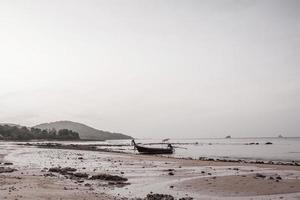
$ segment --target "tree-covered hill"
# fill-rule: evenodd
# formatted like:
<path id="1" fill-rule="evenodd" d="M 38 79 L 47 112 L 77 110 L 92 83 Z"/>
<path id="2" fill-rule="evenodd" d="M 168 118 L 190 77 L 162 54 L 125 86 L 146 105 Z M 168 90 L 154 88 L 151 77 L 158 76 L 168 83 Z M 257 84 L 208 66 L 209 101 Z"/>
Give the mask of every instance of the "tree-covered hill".
<path id="1" fill-rule="evenodd" d="M 45 130 L 49 130 L 53 129 L 57 130 L 66 129 L 74 131 L 78 133 L 79 133 L 80 138 L 84 140 L 113 140 L 128 139 L 132 139 L 132 137 L 124 134 L 119 133 L 115 133 L 107 131 L 99 130 L 81 123 L 69 121 L 58 121 L 54 122 L 46 123 L 35 126 L 35 128 L 37 128 Z"/>
<path id="2" fill-rule="evenodd" d="M 46 140 L 80 140 L 79 134 L 76 132 L 71 130 L 65 129 L 61 129 L 57 131 L 54 129 L 48 130 L 44 130 L 37 128 L 30 128 L 17 126 L 5 125 L 0 125 L 0 140 L 33 140 L 37 139 L 37 140 L 41 139 Z"/>

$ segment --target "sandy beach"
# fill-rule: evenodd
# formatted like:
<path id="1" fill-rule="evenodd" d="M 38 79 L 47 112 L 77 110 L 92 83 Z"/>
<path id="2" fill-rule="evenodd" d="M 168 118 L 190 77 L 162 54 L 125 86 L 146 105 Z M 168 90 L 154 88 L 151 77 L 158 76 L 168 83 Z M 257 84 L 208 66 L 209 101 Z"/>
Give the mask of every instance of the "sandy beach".
<path id="1" fill-rule="evenodd" d="M 95 151 L 87 150 L 44 148 L 37 148 L 32 146 L 9 144 L 2 143 L 0 146 L 1 150 L 0 159 L 0 199 L 109 199 L 148 199 L 155 198 L 155 193 L 170 195 L 176 199 L 300 199 L 300 166 L 237 163 L 168 158 L 159 156 L 154 156 Z M 166 196 L 160 199 L 167 199 L 170 197 Z"/>

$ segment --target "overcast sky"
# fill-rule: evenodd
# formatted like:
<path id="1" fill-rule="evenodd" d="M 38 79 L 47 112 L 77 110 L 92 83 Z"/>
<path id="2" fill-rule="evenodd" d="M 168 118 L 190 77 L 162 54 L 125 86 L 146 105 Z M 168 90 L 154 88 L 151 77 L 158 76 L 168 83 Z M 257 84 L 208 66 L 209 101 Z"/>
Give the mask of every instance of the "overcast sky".
<path id="1" fill-rule="evenodd" d="M 153 138 L 166 137 L 222 137 L 229 135 L 236 137 L 271 136 L 300 136 L 300 1 L 284 0 L 280 1 L 248 0 L 241 1 L 231 0 L 208 1 L 194 0 L 68 0 L 0 0 L 0 122 L 8 122 L 30 126 L 45 122 L 69 120 L 85 123 L 99 129 L 125 133 L 137 137 Z"/>

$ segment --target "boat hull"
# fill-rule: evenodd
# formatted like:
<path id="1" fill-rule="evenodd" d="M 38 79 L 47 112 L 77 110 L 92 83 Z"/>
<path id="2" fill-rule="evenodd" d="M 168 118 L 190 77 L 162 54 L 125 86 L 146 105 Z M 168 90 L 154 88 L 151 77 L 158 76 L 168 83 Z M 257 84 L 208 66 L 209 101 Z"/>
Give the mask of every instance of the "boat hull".
<path id="1" fill-rule="evenodd" d="M 174 150 L 173 152 L 173 148 L 150 148 L 137 145 L 135 145 L 135 147 L 138 151 L 139 153 L 146 154 L 173 154 Z"/>

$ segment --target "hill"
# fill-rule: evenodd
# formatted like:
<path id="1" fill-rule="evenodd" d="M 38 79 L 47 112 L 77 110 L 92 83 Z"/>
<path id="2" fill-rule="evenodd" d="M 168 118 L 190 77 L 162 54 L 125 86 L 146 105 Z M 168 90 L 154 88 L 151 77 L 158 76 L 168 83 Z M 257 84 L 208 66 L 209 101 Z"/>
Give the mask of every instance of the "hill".
<path id="1" fill-rule="evenodd" d="M 79 134 L 71 130 L 63 129 L 57 131 L 53 129 L 51 130 L 43 130 L 35 128 L 28 128 L 24 126 L 23 127 L 10 124 L 6 124 L 2 125 L 0 123 L 0 140 L 16 141 L 37 140 L 80 140 L 79 135 Z"/>
<path id="2" fill-rule="evenodd" d="M 104 140 L 123 139 L 132 139 L 132 137 L 130 136 L 119 133 L 114 133 L 93 128 L 84 124 L 79 123 L 70 121 L 56 121 L 58 122 L 45 123 L 38 125 L 34 126 L 34 128 L 45 129 L 49 130 L 50 129 L 56 129 L 57 131 L 62 129 L 66 129 L 74 131 L 78 133 L 79 133 L 80 138 L 84 140 Z"/>

